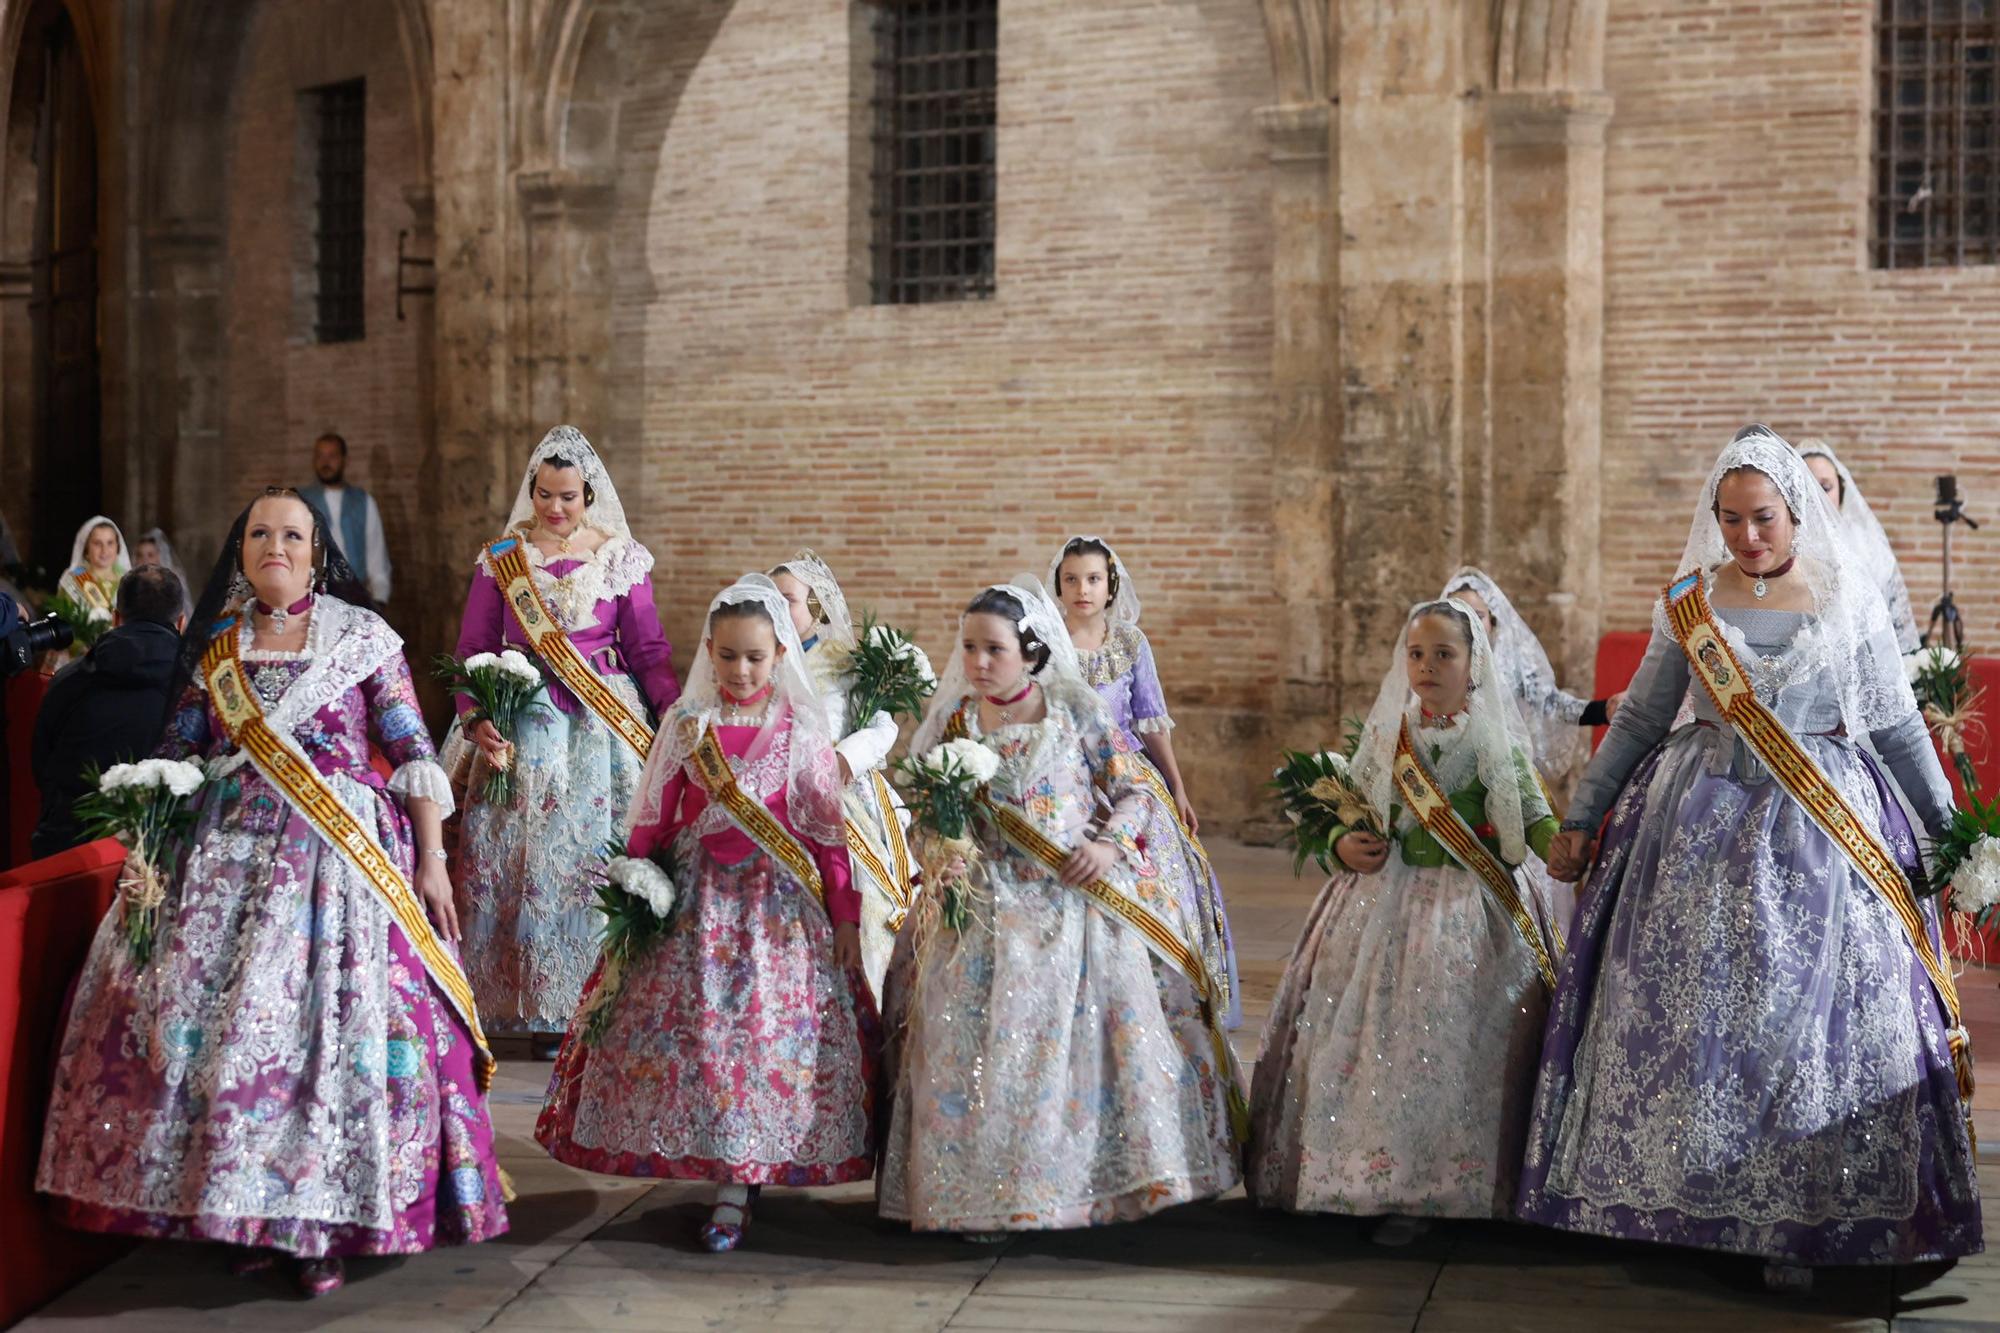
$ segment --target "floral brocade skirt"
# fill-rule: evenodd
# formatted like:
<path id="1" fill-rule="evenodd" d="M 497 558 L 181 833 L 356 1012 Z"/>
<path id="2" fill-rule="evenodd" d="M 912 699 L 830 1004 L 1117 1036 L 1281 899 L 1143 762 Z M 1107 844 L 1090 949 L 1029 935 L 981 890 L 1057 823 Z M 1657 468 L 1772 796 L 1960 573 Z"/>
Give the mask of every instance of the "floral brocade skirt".
<path id="1" fill-rule="evenodd" d="M 409 1253 L 497 1237 L 508 1225 L 485 1096 L 474 1081 L 475 1048 L 466 1026 L 430 980 L 419 956 L 370 886 L 249 768 L 210 798 L 161 914 L 154 956 L 145 969 L 134 968 L 115 906 L 102 923 L 82 972 L 61 1047 L 37 1182 L 65 1224 L 89 1231 L 267 1247 L 303 1257 Z M 337 776 L 332 784 L 350 808 L 369 814 L 382 845 L 407 873 L 413 855 L 401 809 L 358 781 Z"/>
<path id="2" fill-rule="evenodd" d="M 1275 995 L 1254 1077 L 1247 1187 L 1258 1204 L 1296 1211 L 1366 1215 L 1392 1213 L 1472 1218 L 1504 1216 L 1511 1210 L 1548 995 L 1534 959 L 1515 922 L 1476 877 L 1457 866 L 1410 867 L 1396 853 L 1377 876 L 1337 875 L 1322 889 Z"/>
<path id="3" fill-rule="evenodd" d="M 1803 1264 L 1911 1263 L 1976 1253 L 1983 1245 L 1978 1185 L 1940 1004 L 1897 915 L 1775 780 L 1746 781 L 1714 756 L 1714 739 L 1691 727 L 1678 732 L 1634 770 L 1615 806 L 1597 862 L 1578 903 L 1575 930 L 1547 1030 L 1520 1196 L 1522 1218 L 1567 1230 L 1726 1251 Z M 1914 867 L 1918 852 L 1908 824 L 1871 757 L 1841 739 L 1805 736 L 1802 742 L 1900 863 Z M 1935 943 L 1936 915 L 1927 901 L 1921 913 Z"/>
<path id="4" fill-rule="evenodd" d="M 489 1031 L 559 1033 L 566 1029 L 597 959 L 601 919 L 594 909 L 597 875 L 608 843 L 624 840 L 624 820 L 643 774 L 644 762 L 630 745 L 586 709 L 564 712 L 554 706 L 545 687 L 538 697 L 545 708 L 525 719 L 515 742 L 516 794 L 505 806 L 486 802 L 482 792 L 487 769 L 455 725 L 445 748 L 446 767 L 470 763 L 472 781 L 466 793 L 458 862 L 464 958 L 483 1024 Z M 638 717 L 647 713 L 630 678 L 615 676 L 607 683 Z"/>
<path id="5" fill-rule="evenodd" d="M 606 971 L 595 972 L 553 1071 L 535 1137 L 557 1160 L 589 1170 L 623 1176 L 816 1186 L 866 1179 L 874 1169 L 873 1122 L 880 1025 L 864 979 L 834 964 L 831 922 L 813 895 L 760 852 L 733 866 L 720 865 L 693 837 L 680 839 L 680 864 L 693 867 L 667 933 L 622 969 L 601 1036 L 587 1043 L 580 1032 Z"/>

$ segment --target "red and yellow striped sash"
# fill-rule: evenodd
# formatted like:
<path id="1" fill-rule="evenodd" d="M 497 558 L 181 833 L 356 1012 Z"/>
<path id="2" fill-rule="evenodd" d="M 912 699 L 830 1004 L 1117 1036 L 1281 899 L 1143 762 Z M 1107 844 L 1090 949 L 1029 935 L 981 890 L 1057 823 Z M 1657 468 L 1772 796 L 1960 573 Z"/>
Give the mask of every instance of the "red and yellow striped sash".
<path id="1" fill-rule="evenodd" d="M 706 727 L 691 756 L 690 772 L 710 799 L 722 807 L 737 827 L 765 853 L 786 867 L 797 881 L 805 886 L 825 910 L 826 894 L 817 865 L 802 844 L 766 806 L 741 789 L 712 725 Z"/>
<path id="2" fill-rule="evenodd" d="M 1701 570 L 1677 579 L 1664 592 L 1670 628 L 1693 673 L 1722 716 L 1894 912 L 1932 984 L 1950 1024 L 1948 1041 L 1961 1094 L 1969 1108 L 1974 1072 L 1954 978 L 1935 950 L 1909 879 L 1881 841 L 1769 707 L 1759 700 L 1742 664 L 1713 616 Z"/>
<path id="3" fill-rule="evenodd" d="M 1555 967 L 1541 933 L 1522 900 L 1515 876 L 1483 843 L 1451 803 L 1424 758 L 1415 749 L 1406 717 L 1400 725 L 1392 771 L 1394 783 L 1422 827 L 1436 839 L 1459 865 L 1475 875 L 1510 917 L 1534 958 L 1539 976 L 1552 991 L 1556 983 Z"/>
<path id="4" fill-rule="evenodd" d="M 535 652 L 575 696 L 643 759 L 648 755 L 655 732 L 626 706 L 577 650 L 539 593 L 520 537 L 507 537 L 489 544 L 485 551 L 505 603 Z"/>
<path id="5" fill-rule="evenodd" d="M 845 821 L 847 843 L 851 854 L 883 889 L 893 909 L 889 924 L 891 931 L 898 930 L 911 904 L 912 860 L 888 784 L 879 771 L 867 777 L 883 824 L 885 847 L 877 847 L 857 821 L 851 818 Z"/>
<path id="6" fill-rule="evenodd" d="M 489 1088 L 495 1064 L 479 1022 L 473 992 L 457 959 L 437 936 L 423 906 L 408 881 L 363 823 L 348 809 L 312 763 L 270 724 L 241 664 L 237 621 L 233 618 L 221 623 L 203 659 L 203 670 L 213 704 L 229 736 L 317 833 L 363 877 L 385 904 L 443 995 L 467 1025 L 479 1053 L 475 1065 L 481 1090 Z"/>

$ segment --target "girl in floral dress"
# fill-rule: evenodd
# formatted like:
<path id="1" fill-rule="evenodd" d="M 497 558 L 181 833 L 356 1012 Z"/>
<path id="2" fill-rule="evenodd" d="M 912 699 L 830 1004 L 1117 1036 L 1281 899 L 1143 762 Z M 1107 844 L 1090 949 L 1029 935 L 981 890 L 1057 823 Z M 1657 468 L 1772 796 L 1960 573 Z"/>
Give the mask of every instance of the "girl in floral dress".
<path id="1" fill-rule="evenodd" d="M 380 618 L 321 590 L 354 582 L 310 508 L 291 491 L 270 491 L 238 518 L 185 641 L 177 703 L 160 754 L 207 759 L 211 783 L 195 796 L 198 820 L 169 880 L 150 961 L 137 965 L 115 908 L 105 917 L 82 973 L 61 1050 L 36 1187 L 57 1196 L 57 1216 L 69 1226 L 117 1234 L 223 1242 L 238 1247 L 239 1272 L 293 1256 L 303 1290 L 316 1295 L 341 1285 L 345 1254 L 406 1254 L 486 1239 L 508 1228 L 484 1090 L 491 1067 L 450 942 L 457 934 L 440 833 L 452 796 L 422 721 L 399 639 Z M 370 855 L 341 851 L 278 770 L 236 743 L 211 692 L 204 656 L 212 643 L 233 649 L 272 736 L 316 777 L 301 785 L 353 821 Z M 386 782 L 370 765 L 371 737 L 396 767 Z"/>
<path id="2" fill-rule="evenodd" d="M 700 656 L 680 701 L 662 724 L 634 810 L 629 852 L 639 858 L 671 849 L 677 897 L 667 933 L 620 970 L 614 994 L 597 996 L 605 971 L 594 974 L 557 1061 L 535 1137 L 558 1161 L 611 1175 L 717 1181 L 717 1203 L 700 1239 L 713 1252 L 740 1244 L 761 1184 L 824 1185 L 866 1179 L 873 1170 L 872 1092 L 880 1029 L 860 968 L 859 909 L 844 835 L 840 777 L 820 699 L 804 672 L 801 648 L 782 595 L 767 575 L 747 574 L 711 601 Z"/>
<path id="3" fill-rule="evenodd" d="M 969 738 L 998 756 L 998 772 L 986 789 L 996 814 L 976 821 L 977 864 L 964 868 L 969 921 L 954 931 L 935 917 L 942 890 L 927 889 L 899 943 L 888 981 L 895 1045 L 891 1119 L 879 1190 L 881 1214 L 925 1230 L 959 1231 L 975 1238 L 1128 1220 L 1230 1189 L 1239 1177 L 1232 1122 L 1235 1072 L 1213 1010 L 1219 987 L 1188 943 L 1195 934 L 1178 887 L 1164 883 L 1139 841 L 1162 836 L 1132 771 L 1137 758 L 1080 672 L 1059 612 L 1032 577 L 981 592 L 961 621 L 961 642 L 912 748 L 920 756 L 954 735 Z M 1051 847 L 1059 867 L 1022 849 L 999 822 L 1007 816 Z M 1176 955 L 1174 964 L 1154 955 L 1154 940 Z M 1100 793 L 1111 813 L 1097 821 Z"/>
<path id="4" fill-rule="evenodd" d="M 1533 849 L 1543 853 L 1557 830 L 1533 773 L 1513 702 L 1490 657 L 1483 626 L 1461 602 L 1420 604 L 1407 621 L 1352 766 L 1355 784 L 1393 833 L 1389 840 L 1354 829 L 1332 844 L 1347 872 L 1330 878 L 1314 906 L 1273 1002 L 1253 1086 L 1248 1189 L 1259 1204 L 1295 1211 L 1387 1216 L 1373 1230 L 1378 1244 L 1406 1245 L 1436 1217 L 1488 1218 L 1511 1213 L 1554 957 L 1552 940 L 1510 871 Z M 1461 861 L 1395 786 L 1400 738 L 1407 734 L 1468 840 L 1480 839 L 1501 882 L 1497 887 Z"/>
<path id="5" fill-rule="evenodd" d="M 1146 849 L 1165 879 L 1182 884 L 1206 936 L 1205 953 L 1220 962 L 1230 995 L 1224 1024 L 1232 1030 L 1241 1024 L 1241 1007 L 1236 960 L 1219 883 L 1197 836 L 1199 821 L 1186 791 L 1171 738 L 1175 723 L 1169 714 L 1150 645 L 1139 625 L 1141 605 L 1137 586 L 1126 566 L 1106 541 L 1094 536 L 1076 536 L 1063 545 L 1050 565 L 1050 586 L 1058 600 L 1085 679 L 1096 689 L 1139 762 L 1151 769 L 1155 781 L 1145 783 L 1175 819 L 1154 821 L 1174 835 Z"/>
<path id="6" fill-rule="evenodd" d="M 566 1027 L 599 951 L 593 872 L 607 844 L 622 834 L 645 758 L 600 710 L 544 667 L 548 680 L 509 748 L 491 721 L 472 716 L 470 699 L 458 699 L 459 720 L 444 747 L 447 767 L 463 773 L 474 761 L 511 763 L 519 778 L 511 801 L 489 802 L 478 780 L 468 783 L 460 849 L 466 958 L 486 1024 L 496 1031 L 528 1032 L 552 1047 Z M 457 650 L 460 659 L 513 647 L 535 654 L 501 570 L 511 540 L 550 615 L 620 708 L 644 727 L 679 696 L 670 645 L 661 630 L 651 587 L 652 555 L 631 536 L 617 492 L 595 450 L 574 427 L 552 429 L 532 453 L 503 539 L 481 551 L 468 592 Z"/>

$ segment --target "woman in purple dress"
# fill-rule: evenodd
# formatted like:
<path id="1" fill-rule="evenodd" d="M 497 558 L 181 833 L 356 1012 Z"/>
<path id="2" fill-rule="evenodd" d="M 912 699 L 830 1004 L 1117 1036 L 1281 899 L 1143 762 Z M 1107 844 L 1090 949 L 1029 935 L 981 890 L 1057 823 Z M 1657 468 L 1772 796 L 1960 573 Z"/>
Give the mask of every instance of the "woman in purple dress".
<path id="1" fill-rule="evenodd" d="M 679 697 L 670 646 L 661 630 L 650 583 L 653 556 L 632 537 L 612 482 L 592 446 L 571 426 L 552 429 L 531 455 L 504 537 L 481 552 L 468 594 L 457 651 L 461 659 L 514 646 L 540 659 L 546 684 L 509 749 L 491 722 L 471 716 L 471 701 L 458 700 L 459 719 L 443 750 L 454 773 L 493 762 L 510 763 L 517 777 L 513 797 L 503 804 L 485 800 L 482 780 L 469 783 L 460 849 L 466 957 L 484 1020 L 495 1030 L 538 1034 L 550 1054 L 570 1019 L 597 959 L 601 922 L 592 905 L 605 846 L 620 839 L 646 760 L 636 741 L 650 739 L 650 723 Z M 537 610 L 534 597 L 569 642 L 581 667 L 602 682 L 603 696 L 583 700 L 559 675 L 549 652 L 537 653 L 521 618 Z M 534 596 L 524 597 L 503 566 L 519 558 L 518 577 L 532 581 Z M 620 731 L 621 714 L 638 732 Z"/>
<path id="2" fill-rule="evenodd" d="M 1225 1027 L 1240 1027 L 1242 1015 L 1236 960 L 1219 883 L 1197 836 L 1198 819 L 1186 792 L 1171 739 L 1174 722 L 1168 711 L 1149 642 L 1139 627 L 1140 598 L 1129 572 L 1108 543 L 1095 536 L 1075 536 L 1063 545 L 1050 565 L 1048 584 L 1060 606 L 1084 676 L 1105 702 L 1111 718 L 1141 760 L 1141 775 L 1150 777 L 1147 794 L 1172 818 L 1156 821 L 1154 827 L 1174 825 L 1179 835 L 1168 844 L 1146 847 L 1164 882 L 1181 884 L 1192 915 L 1204 925 L 1212 965 L 1226 975 L 1229 998 Z"/>
<path id="3" fill-rule="evenodd" d="M 1951 793 L 1905 678 L 1889 616 L 1868 564 L 1850 551 L 1842 526 L 1798 455 L 1765 427 L 1749 427 L 1724 450 L 1705 487 L 1677 580 L 1662 597 L 1649 650 L 1549 852 L 1551 872 L 1574 881 L 1604 815 L 1612 818 L 1582 893 L 1548 1026 L 1520 1196 L 1522 1217 L 1569 1230 L 1728 1251 L 1764 1258 L 1772 1287 L 1806 1288 L 1814 1265 L 1914 1263 L 1981 1250 L 1980 1200 L 1953 1048 L 1963 1046 L 1948 974 L 1936 981 L 1937 913 L 1898 876 L 1920 876 L 1917 846 L 1890 779 L 1932 837 L 1951 821 Z M 1694 721 L 1669 731 L 1685 697 Z"/>
<path id="4" fill-rule="evenodd" d="M 491 1067 L 450 942 L 457 935 L 440 831 L 452 797 L 420 716 L 400 640 L 381 618 L 325 592 L 354 580 L 310 508 L 293 491 L 270 489 L 236 521 L 184 645 L 177 701 L 160 754 L 208 760 L 194 828 L 167 881 L 150 958 L 136 961 L 115 908 L 102 923 L 79 981 L 61 1051 L 36 1186 L 57 1197 L 57 1217 L 78 1229 L 238 1245 L 239 1272 L 295 1256 L 301 1288 L 316 1295 L 341 1285 L 343 1255 L 408 1253 L 495 1237 L 508 1227 L 484 1091 Z M 370 765 L 371 738 L 395 767 L 386 781 Z"/>

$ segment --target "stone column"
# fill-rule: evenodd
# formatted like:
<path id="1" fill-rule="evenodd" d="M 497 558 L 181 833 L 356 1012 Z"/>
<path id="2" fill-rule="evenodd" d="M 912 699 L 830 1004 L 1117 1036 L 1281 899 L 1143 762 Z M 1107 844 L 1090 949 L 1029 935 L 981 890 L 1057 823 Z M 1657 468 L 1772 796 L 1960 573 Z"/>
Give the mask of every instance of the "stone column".
<path id="1" fill-rule="evenodd" d="M 1564 680 L 1589 680 L 1600 606 L 1600 454 L 1602 391 L 1604 131 L 1612 100 L 1603 92 L 1500 92 L 1490 102 L 1492 252 L 1490 334 L 1493 508 L 1504 520 L 1504 538 L 1489 552 L 1487 565 L 1543 640 Z"/>
<path id="2" fill-rule="evenodd" d="M 524 219 L 521 336 L 521 361 L 525 414 L 532 435 L 564 422 L 577 425 L 594 443 L 605 444 L 602 415 L 609 405 L 610 315 L 614 296 L 611 257 L 611 229 L 616 179 L 608 169 L 522 171 L 516 181 Z"/>
<path id="3" fill-rule="evenodd" d="M 1462 442 L 1464 397 L 1464 110 L 1457 31 L 1449 8 L 1383 7 L 1366 0 L 1341 0 L 1339 20 L 1336 199 L 1339 255 L 1335 300 L 1340 381 L 1335 548 L 1339 593 L 1334 639 L 1343 706 L 1351 712 L 1370 702 L 1409 603 L 1434 592 L 1461 556 Z"/>
<path id="4" fill-rule="evenodd" d="M 166 223 L 144 229 L 140 237 L 139 291 L 133 302 L 142 340 L 137 398 L 144 406 L 141 437 L 133 445 L 158 460 L 165 473 L 154 480 L 164 503 L 159 506 L 191 578 L 199 582 L 211 566 L 245 496 L 245 477 L 225 475 L 222 430 L 222 246 L 220 237 L 209 225 Z"/>
<path id="5" fill-rule="evenodd" d="M 1333 106 L 1322 102 L 1280 105 L 1259 110 L 1258 121 L 1269 142 L 1273 166 L 1274 286 L 1273 391 L 1275 447 L 1272 470 L 1276 589 L 1286 613 L 1283 666 L 1273 710 L 1273 744 L 1298 747 L 1317 746 L 1326 740 L 1328 720 L 1336 714 L 1338 673 L 1335 640 L 1340 619 L 1333 539 L 1337 501 L 1335 464 L 1338 429 L 1336 342 L 1331 292 L 1338 261 L 1338 229 L 1332 213 L 1332 174 L 1336 151 Z"/>
<path id="6" fill-rule="evenodd" d="M 513 369 L 508 351 L 511 234 L 517 214 L 511 197 L 508 68 L 510 6 L 486 0 L 433 0 L 431 29 L 440 36 L 435 55 L 433 181 L 437 291 L 433 299 L 435 452 L 422 477 L 426 513 L 432 515 L 414 593 L 438 628 L 426 633 L 435 643 L 454 638 L 472 563 L 480 544 L 494 535 L 513 500 L 517 465 L 526 454 L 513 405 Z"/>

